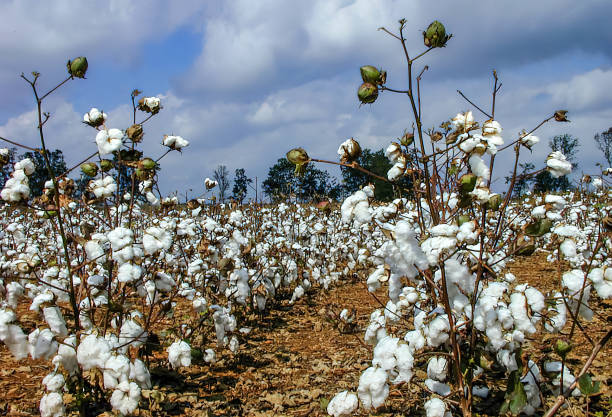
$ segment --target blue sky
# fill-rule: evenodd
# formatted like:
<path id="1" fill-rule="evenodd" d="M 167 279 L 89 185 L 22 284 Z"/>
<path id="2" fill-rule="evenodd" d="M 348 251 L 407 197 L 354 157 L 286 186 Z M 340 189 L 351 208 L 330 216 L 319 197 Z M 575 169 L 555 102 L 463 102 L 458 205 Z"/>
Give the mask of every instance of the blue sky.
<path id="1" fill-rule="evenodd" d="M 0 67 L 0 135 L 36 147 L 34 104 L 28 87 L 18 76 L 22 72 L 40 71 L 42 91 L 64 78 L 66 60 L 84 54 L 91 64 L 86 80 L 75 80 L 52 96 L 44 106 L 52 117 L 46 128 L 50 148 L 63 148 L 70 163 L 95 150 L 95 131 L 81 123 L 83 113 L 96 106 L 109 114 L 108 127 L 127 128 L 131 120 L 130 93 L 133 88 L 162 97 L 163 111 L 145 127 L 144 153 L 154 157 L 164 152 L 160 144 L 163 134 L 179 134 L 192 143 L 182 154 L 174 153 L 164 159 L 160 186 L 164 193 L 192 188 L 194 195 L 204 190 L 203 181 L 221 163 L 230 169 L 245 168 L 248 176 L 265 178 L 268 168 L 290 148 L 302 145 L 314 157 L 334 159 L 339 143 L 353 136 L 365 147 L 380 149 L 412 125 L 406 97 L 384 93 L 373 106 L 358 106 L 359 67 L 368 63 L 388 70 L 388 86 L 405 89 L 405 67 L 399 43 L 376 29 L 382 26 L 395 31 L 398 18 L 407 17 L 408 48 L 415 55 L 423 50 L 421 31 L 434 19 L 442 21 L 454 36 L 446 48 L 434 51 L 415 64 L 418 71 L 426 63 L 430 68 L 422 79 L 424 125 L 433 126 L 471 107 L 456 94 L 458 88 L 483 107 L 490 108 L 491 70 L 496 68 L 504 85 L 497 100 L 497 118 L 504 128 L 504 138 L 509 142 L 560 108 L 569 109 L 570 124 L 549 124 L 538 132 L 543 142 L 521 159 L 541 166 L 548 152 L 547 140 L 556 134 L 569 133 L 580 138 L 580 170 L 595 172 L 595 162 L 602 162 L 592 136 L 612 126 L 612 36 L 607 21 L 612 14 L 612 3 L 606 0 L 577 2 L 564 0 L 529 2 L 440 1 L 436 2 L 337 0 L 294 2 L 276 0 L 246 1 L 67 1 L 41 2 L 25 0 L 0 2 L 0 14 L 4 17 L 0 32 L 0 52 L 4 58 Z M 504 157 L 494 173 L 501 183 L 509 168 Z"/>

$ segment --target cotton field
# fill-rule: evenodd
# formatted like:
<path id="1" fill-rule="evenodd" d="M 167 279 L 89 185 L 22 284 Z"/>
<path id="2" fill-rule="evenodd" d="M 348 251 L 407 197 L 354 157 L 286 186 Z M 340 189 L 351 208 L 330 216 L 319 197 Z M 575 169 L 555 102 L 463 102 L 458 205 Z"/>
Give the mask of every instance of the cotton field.
<path id="1" fill-rule="evenodd" d="M 407 90 L 388 87 L 387 72 L 369 64 L 359 68 L 363 82 L 356 93 L 361 104 L 373 104 L 385 94 L 403 94 L 409 100 L 415 123 L 398 138 L 383 145 L 390 167 L 384 175 L 369 172 L 357 162 L 362 151 L 358 139 L 339 140 L 338 161 L 312 158 L 305 146 L 288 150 L 286 156 L 301 176 L 316 163 L 341 165 L 392 185 L 395 198 L 387 203 L 375 200 L 376 185 L 367 182 L 340 201 L 298 202 L 291 198 L 277 204 L 221 202 L 206 195 L 220 185 L 215 180 L 203 179 L 201 198 L 184 201 L 160 193 L 158 183 L 163 157 L 189 147 L 189 140 L 171 133 L 159 138 L 161 157 L 147 157 L 139 148 L 147 122 L 163 109 L 161 98 L 132 91 L 133 125 L 118 128 L 104 111 L 92 107 L 82 118 L 91 129 L 92 155 L 64 172 L 55 172 L 43 129 L 50 115 L 42 110 L 44 99 L 65 83 L 85 77 L 88 66 L 85 56 L 67 62 L 68 77 L 45 94 L 39 92 L 39 72 L 23 78 L 32 89 L 37 105 L 40 142 L 36 149 L 4 137 L 0 139 L 43 156 L 38 166 L 30 157 L 9 163 L 10 149 L 0 149 L 0 163 L 11 172 L 0 193 L 0 338 L 16 368 L 32 364 L 45 371 L 36 402 L 41 416 L 82 415 L 159 415 L 179 393 L 163 391 L 163 379 L 179 381 L 175 386 L 185 388 L 190 367 L 198 366 L 202 374 L 188 389 L 212 387 L 219 368 L 230 371 L 266 333 L 278 332 L 273 348 L 289 363 L 279 340 L 290 336 L 268 324 L 267 317 L 322 307 L 314 299 L 341 292 L 340 305 L 325 304 L 318 322 L 298 326 L 297 337 L 304 340 L 331 322 L 329 340 L 349 333 L 359 342 L 348 366 L 331 361 L 333 380 L 304 379 L 300 399 L 281 400 L 278 393 L 268 392 L 268 381 L 254 396 L 266 396 L 268 416 L 306 404 L 300 415 L 424 414 L 428 417 L 460 415 L 552 415 L 577 406 L 602 412 L 609 404 L 609 376 L 591 373 L 611 338 L 609 301 L 612 297 L 612 168 L 602 169 L 571 184 L 560 180 L 572 174 L 571 156 L 555 149 L 541 162 L 542 169 L 519 173 L 519 160 L 541 142 L 534 132 L 549 123 L 568 123 L 567 110 L 548 111 L 540 124 L 512 137 L 494 117 L 499 78 L 494 70 L 491 112 L 461 111 L 430 130 L 422 128 L 420 93 L 414 94 L 412 65 L 425 54 L 444 46 L 453 36 L 436 20 L 423 32 L 425 51 L 411 58 L 405 46 L 403 19 L 398 33 L 382 30 L 403 44 L 410 83 Z M 546 287 L 536 279 L 518 279 L 511 269 L 538 257 L 546 259 Z M 494 184 L 495 159 L 504 154 L 514 165 L 504 189 Z M 357 284 L 370 298 L 365 318 L 343 304 L 357 295 Z M 539 192 L 523 189 L 537 176 L 564 190 Z M 39 195 L 34 195 L 35 177 L 42 167 L 46 176 Z M 256 380 L 256 366 L 247 366 L 243 373 Z M 240 413 L 259 416 L 259 410 L 241 408 Z M 323 374 L 330 365 L 315 363 L 316 371 Z M 76 183 L 69 175 L 79 168 L 81 177 Z"/>

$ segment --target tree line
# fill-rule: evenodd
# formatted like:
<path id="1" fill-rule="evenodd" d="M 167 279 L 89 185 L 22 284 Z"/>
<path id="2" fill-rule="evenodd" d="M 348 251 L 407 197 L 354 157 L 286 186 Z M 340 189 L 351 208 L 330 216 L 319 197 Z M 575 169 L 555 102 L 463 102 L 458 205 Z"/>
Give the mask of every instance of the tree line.
<path id="1" fill-rule="evenodd" d="M 407 196 L 405 190 L 413 190 L 413 185 L 408 177 L 404 177 L 400 183 L 391 183 L 370 177 L 361 171 L 341 166 L 341 178 L 335 177 L 328 172 L 317 168 L 310 163 L 301 177 L 294 175 L 294 165 L 283 157 L 269 168 L 267 178 L 261 183 L 261 188 L 266 198 L 273 203 L 285 201 L 316 202 L 330 199 L 338 201 L 369 183 L 375 184 L 375 199 L 381 201 L 390 201 L 399 196 Z M 529 162 L 519 164 L 520 174 L 514 189 L 515 196 L 521 196 L 530 191 L 537 192 L 562 191 L 571 189 L 572 185 L 567 177 L 553 178 L 547 170 L 537 171 L 535 165 Z M 245 202 L 251 188 L 253 194 L 257 190 L 253 185 L 253 179 L 247 176 L 244 168 L 235 169 L 233 180 L 233 186 L 230 193 L 231 180 L 229 171 L 225 165 L 218 165 L 213 174 L 213 178 L 217 183 L 217 194 L 219 201 L 225 201 L 230 198 L 241 204 Z M 15 162 L 29 157 L 36 165 L 36 171 L 29 179 L 32 196 L 36 197 L 42 194 L 45 182 L 49 180 L 42 155 L 37 152 L 26 152 L 18 156 L 15 148 L 11 148 L 7 157 L 0 169 L 0 190 L 9 177 Z M 381 177 L 386 177 L 388 171 L 392 166 L 382 149 L 374 151 L 365 147 L 356 162 L 365 169 Z M 551 150 L 562 152 L 576 169 L 579 165 L 577 154 L 580 144 L 579 139 L 568 134 L 554 136 L 548 143 Z M 612 127 L 607 130 L 594 136 L 597 147 L 601 152 L 607 166 L 602 168 L 612 167 Z M 59 173 L 65 172 L 67 168 L 62 151 L 57 149 L 48 154 L 54 172 Z M 86 191 L 89 178 L 82 174 L 75 182 L 77 197 Z M 131 172 L 121 172 L 118 184 L 128 183 Z M 537 175 L 526 175 L 535 171 Z"/>

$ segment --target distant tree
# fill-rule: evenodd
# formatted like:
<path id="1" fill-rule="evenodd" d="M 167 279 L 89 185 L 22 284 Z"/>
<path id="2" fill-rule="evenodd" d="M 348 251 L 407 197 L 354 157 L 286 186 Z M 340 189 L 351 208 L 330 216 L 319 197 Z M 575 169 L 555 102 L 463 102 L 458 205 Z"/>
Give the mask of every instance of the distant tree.
<path id="1" fill-rule="evenodd" d="M 341 195 L 342 189 L 335 179 L 331 177 L 328 172 L 318 169 L 311 164 L 307 166 L 303 175 L 299 177 L 294 175 L 295 166 L 285 158 L 281 158 L 269 170 L 267 179 L 263 182 L 262 187 L 265 194 L 274 202 L 279 202 L 289 199 L 293 194 L 300 202 L 315 202 L 327 198 L 336 199 Z"/>
<path id="2" fill-rule="evenodd" d="M 218 165 L 213 174 L 214 179 L 218 184 L 219 201 L 222 202 L 225 200 L 227 191 L 230 185 L 229 173 L 227 167 L 224 165 Z"/>
<path id="3" fill-rule="evenodd" d="M 517 179 L 514 186 L 513 191 L 513 197 L 521 197 L 532 187 L 529 185 L 535 181 L 535 177 L 527 177 L 526 174 L 535 170 L 535 166 L 533 163 L 519 163 L 520 170 L 517 174 Z M 508 183 L 512 180 L 511 176 L 505 177 L 505 182 Z"/>
<path id="4" fill-rule="evenodd" d="M 81 174 L 79 178 L 75 181 L 75 189 L 74 196 L 76 199 L 80 199 L 83 194 L 87 192 L 87 188 L 91 179 L 91 178 L 83 174 Z M 138 188 L 137 186 L 136 189 Z"/>
<path id="5" fill-rule="evenodd" d="M 1 190 L 8 179 L 9 179 L 14 167 L 16 153 L 17 149 L 13 147 L 13 148 L 8 149 L 9 151 L 8 155 L 1 165 L 0 170 L 0 188 Z"/>
<path id="6" fill-rule="evenodd" d="M 594 140 L 596 141 L 598 147 L 602 152 L 606 161 L 607 161 L 609 167 L 612 166 L 612 127 L 608 129 L 608 130 L 594 136 Z"/>
<path id="7" fill-rule="evenodd" d="M 241 204 L 247 194 L 249 184 L 252 183 L 252 179 L 247 177 L 243 168 L 235 169 L 234 185 L 232 190 L 233 198 Z"/>
<path id="8" fill-rule="evenodd" d="M 373 183 L 375 187 L 375 199 L 382 201 L 389 201 L 393 199 L 393 188 L 391 184 L 371 177 L 364 172 L 354 169 L 345 167 L 341 167 L 341 172 L 343 179 L 344 187 L 347 193 L 353 193 L 369 183 Z M 384 153 L 383 149 L 373 152 L 367 148 L 363 148 L 360 156 L 356 161 L 360 166 L 380 176 L 386 177 L 388 170 L 393 166 Z"/>
<path id="9" fill-rule="evenodd" d="M 549 145 L 552 151 L 558 151 L 564 154 L 568 161 L 572 163 L 572 170 L 574 170 L 578 167 L 578 163 L 576 160 L 576 153 L 579 146 L 579 142 L 578 139 L 569 134 L 564 134 L 562 135 L 558 135 L 549 141 Z M 571 188 L 570 181 L 567 175 L 555 179 L 548 171 L 543 171 L 534 178 L 534 191 L 538 192 L 559 191 L 569 190 Z"/>
<path id="10" fill-rule="evenodd" d="M 394 188 L 391 183 L 374 178 L 363 172 L 352 168 L 345 167 L 341 167 L 344 189 L 348 194 L 353 193 L 369 183 L 375 184 L 375 199 L 382 201 L 391 201 L 395 196 Z M 387 177 L 387 173 L 392 166 L 383 149 L 373 152 L 367 148 L 363 148 L 360 156 L 356 161 L 360 166 L 373 173 L 385 178 Z M 396 184 L 409 191 L 412 187 L 412 179 L 409 177 L 404 177 Z"/>
<path id="11" fill-rule="evenodd" d="M 18 158 L 21 160 L 28 158 L 35 164 L 35 170 L 33 174 L 29 176 L 29 187 L 31 191 L 31 197 L 37 197 L 42 195 L 45 182 L 49 180 L 50 178 L 45 162 L 44 158 L 39 152 L 26 152 Z M 54 173 L 59 175 L 65 172 L 67 168 L 62 151 L 58 149 L 48 153 L 49 161 Z"/>

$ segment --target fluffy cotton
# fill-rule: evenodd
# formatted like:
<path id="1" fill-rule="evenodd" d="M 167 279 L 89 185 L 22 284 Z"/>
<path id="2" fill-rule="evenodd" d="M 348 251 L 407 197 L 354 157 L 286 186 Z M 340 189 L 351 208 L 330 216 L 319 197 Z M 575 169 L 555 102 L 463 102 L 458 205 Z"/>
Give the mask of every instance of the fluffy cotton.
<path id="1" fill-rule="evenodd" d="M 141 394 L 141 390 L 137 383 L 125 381 L 120 383 L 114 391 L 110 399 L 111 406 L 116 410 L 126 415 L 132 413 L 138 406 Z"/>
<path id="2" fill-rule="evenodd" d="M 327 406 L 327 413 L 335 417 L 348 416 L 352 414 L 358 409 L 359 403 L 357 396 L 353 393 L 348 391 L 342 391 L 334 396 Z"/>
<path id="3" fill-rule="evenodd" d="M 94 334 L 90 334 L 82 339 L 77 349 L 77 361 L 85 371 L 95 368 L 104 368 L 105 363 L 110 358 L 111 352 L 111 346 L 107 340 Z"/>
<path id="4" fill-rule="evenodd" d="M 550 153 L 546 162 L 548 170 L 553 177 L 557 178 L 567 174 L 571 173 L 572 165 L 566 158 L 564 154 L 558 151 Z"/>
<path id="5" fill-rule="evenodd" d="M 358 391 L 358 395 L 362 405 L 367 410 L 373 408 L 377 408 L 383 405 L 389 393 L 389 387 L 387 383 L 387 374 L 383 369 L 376 367 L 368 367 L 362 374 L 359 381 Z"/>
<path id="6" fill-rule="evenodd" d="M 177 341 L 170 345 L 167 350 L 168 352 L 168 359 L 172 368 L 187 367 L 191 365 L 191 347 L 184 341 Z"/>
<path id="7" fill-rule="evenodd" d="M 121 130 L 117 129 L 110 129 L 108 130 L 104 129 L 99 131 L 95 139 L 98 146 L 98 150 L 100 155 L 104 155 L 109 154 L 115 151 L 119 150 L 122 145 L 125 138 L 125 134 Z"/>
<path id="8" fill-rule="evenodd" d="M 189 141 L 188 141 L 184 139 L 180 136 L 168 135 L 166 135 L 163 140 L 162 143 L 163 145 L 175 150 L 180 150 L 185 147 L 189 145 Z"/>
<path id="9" fill-rule="evenodd" d="M 40 402 L 39 409 L 41 417 L 59 417 L 65 415 L 65 409 L 62 395 L 56 392 L 52 392 L 46 394 L 42 397 Z"/>

